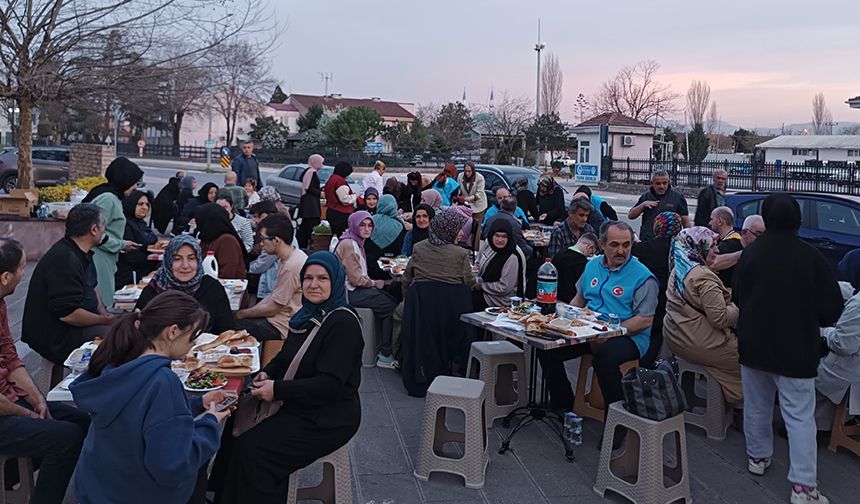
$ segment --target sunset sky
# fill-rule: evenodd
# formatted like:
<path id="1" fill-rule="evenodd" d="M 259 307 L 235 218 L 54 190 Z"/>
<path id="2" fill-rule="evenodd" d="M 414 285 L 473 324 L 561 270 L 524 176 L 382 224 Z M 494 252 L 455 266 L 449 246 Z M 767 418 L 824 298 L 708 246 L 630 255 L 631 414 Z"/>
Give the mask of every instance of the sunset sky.
<path id="1" fill-rule="evenodd" d="M 443 0 L 427 1 L 405 0 L 318 0 L 303 2 L 275 2 L 278 18 L 288 27 L 272 57 L 273 73 L 287 92 L 323 94 L 320 72 L 331 72 L 335 77 L 328 90 L 352 97 L 371 97 L 420 103 L 460 100 L 465 86 L 468 102 L 486 103 L 491 88 L 515 96 L 534 97 L 537 18 L 541 17 L 543 42 L 558 55 L 564 74 L 563 119 L 575 121 L 574 103 L 579 92 L 590 95 L 622 66 L 651 58 L 663 65 L 657 77 L 683 94 L 693 78 L 709 81 L 723 121 L 747 127 L 769 127 L 810 121 L 812 95 L 823 91 L 835 121 L 860 121 L 860 110 L 847 108 L 846 99 L 860 94 L 860 31 L 855 0 L 820 0 L 816 2 L 758 0 L 710 2 L 663 0 L 656 2 L 625 0 L 606 2 L 563 0 Z"/>

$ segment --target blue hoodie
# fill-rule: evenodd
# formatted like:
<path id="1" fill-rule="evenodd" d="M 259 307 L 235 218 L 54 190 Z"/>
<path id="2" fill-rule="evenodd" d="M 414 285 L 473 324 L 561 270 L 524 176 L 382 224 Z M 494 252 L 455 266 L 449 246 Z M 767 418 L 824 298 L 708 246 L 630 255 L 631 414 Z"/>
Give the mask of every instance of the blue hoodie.
<path id="1" fill-rule="evenodd" d="M 187 398 L 180 381 L 170 367 L 170 360 L 164 356 L 146 355 L 115 368 L 108 365 L 96 379 L 85 373 L 69 387 L 78 407 L 92 416 L 92 422 L 79 459 L 75 476 L 75 495 L 82 504 L 134 503 L 185 504 L 193 492 L 199 471 L 217 451 L 220 443 L 219 427 L 215 417 L 209 413 L 195 420 L 193 416 L 203 411 L 201 398 Z"/>

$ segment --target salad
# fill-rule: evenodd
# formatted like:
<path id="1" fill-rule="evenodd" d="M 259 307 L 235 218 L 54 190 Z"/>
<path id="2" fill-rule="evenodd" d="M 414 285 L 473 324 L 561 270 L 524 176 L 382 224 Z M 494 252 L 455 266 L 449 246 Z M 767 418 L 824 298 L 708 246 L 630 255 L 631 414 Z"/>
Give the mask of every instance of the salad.
<path id="1" fill-rule="evenodd" d="M 185 381 L 185 385 L 188 389 L 199 390 L 212 389 L 224 386 L 227 382 L 225 375 L 219 372 L 208 370 L 193 372 Z"/>

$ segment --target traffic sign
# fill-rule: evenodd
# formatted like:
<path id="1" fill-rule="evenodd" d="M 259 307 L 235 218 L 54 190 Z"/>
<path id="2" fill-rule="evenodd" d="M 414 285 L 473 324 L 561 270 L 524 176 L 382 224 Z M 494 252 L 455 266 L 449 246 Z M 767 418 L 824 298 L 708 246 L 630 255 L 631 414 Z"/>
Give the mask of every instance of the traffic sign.
<path id="1" fill-rule="evenodd" d="M 213 139 L 208 139 L 204 142 L 204 146 L 207 148 L 211 148 L 210 149 L 215 147 L 216 143 Z"/>
<path id="2" fill-rule="evenodd" d="M 220 149 L 221 156 L 225 156 L 229 157 L 230 155 L 230 151 L 229 147 L 225 146 Z"/>
<path id="3" fill-rule="evenodd" d="M 370 141 L 366 142 L 365 151 L 367 153 L 378 153 L 382 152 L 383 146 L 383 142 L 373 142 Z"/>

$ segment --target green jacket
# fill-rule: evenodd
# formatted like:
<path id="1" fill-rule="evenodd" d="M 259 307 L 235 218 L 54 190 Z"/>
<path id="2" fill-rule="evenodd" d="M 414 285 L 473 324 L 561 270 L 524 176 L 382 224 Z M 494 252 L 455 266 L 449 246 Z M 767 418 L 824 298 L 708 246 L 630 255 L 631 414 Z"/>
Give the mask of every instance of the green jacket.
<path id="1" fill-rule="evenodd" d="M 94 249 L 93 261 L 96 267 L 98 280 L 97 290 L 105 306 L 110 307 L 114 304 L 115 282 L 114 278 L 117 270 L 117 263 L 119 254 L 125 246 L 124 234 L 126 222 L 126 218 L 123 212 L 121 201 L 112 193 L 103 193 L 92 200 L 92 203 L 103 209 L 105 221 L 105 235 L 107 239 L 104 243 Z"/>

